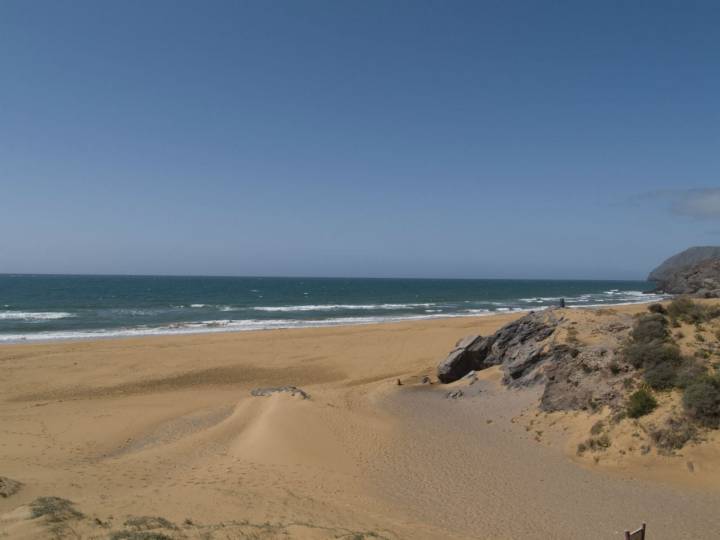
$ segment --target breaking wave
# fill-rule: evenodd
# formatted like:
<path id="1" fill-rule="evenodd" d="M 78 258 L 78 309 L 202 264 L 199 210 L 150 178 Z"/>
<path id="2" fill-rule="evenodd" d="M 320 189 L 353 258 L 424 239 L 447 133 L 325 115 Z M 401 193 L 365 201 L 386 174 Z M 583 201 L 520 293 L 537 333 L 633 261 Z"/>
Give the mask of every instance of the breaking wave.
<path id="1" fill-rule="evenodd" d="M 63 312 L 33 312 L 13 311 L 7 310 L 5 311 L 0 311 L 0 320 L 10 320 L 33 321 L 53 320 L 74 317 L 73 313 Z"/>

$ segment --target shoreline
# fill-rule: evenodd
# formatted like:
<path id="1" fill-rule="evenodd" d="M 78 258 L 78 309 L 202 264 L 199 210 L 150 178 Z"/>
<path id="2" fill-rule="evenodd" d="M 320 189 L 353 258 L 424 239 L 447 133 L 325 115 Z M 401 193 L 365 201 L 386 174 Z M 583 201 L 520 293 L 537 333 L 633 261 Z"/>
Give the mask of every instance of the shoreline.
<path id="1" fill-rule="evenodd" d="M 97 330 L 59 331 L 49 337 L 50 332 L 25 335 L 6 339 L 0 334 L 0 347 L 7 345 L 64 343 L 102 341 L 117 339 L 121 340 L 141 338 L 208 335 L 265 332 L 280 330 L 302 330 L 328 328 L 361 327 L 380 325 L 447 320 L 485 318 L 512 315 L 520 315 L 535 311 L 542 311 L 556 306 L 551 305 L 532 308 L 503 308 L 483 313 L 457 313 L 378 317 L 356 317 L 316 320 L 306 320 L 290 319 L 205 321 L 182 323 L 173 323 L 164 326 L 148 328 L 130 328 L 114 330 Z M 661 298 L 656 298 L 634 302 L 626 302 L 565 306 L 569 309 L 609 309 L 643 305 L 670 300 L 671 294 Z M 66 333 L 73 335 L 57 335 Z"/>
<path id="2" fill-rule="evenodd" d="M 86 517 L 70 522 L 79 535 L 89 537 L 131 530 L 126 525 L 155 515 L 171 524 L 164 530 L 169 538 L 215 538 L 213 531 L 242 537 L 265 531 L 259 538 L 318 538 L 364 537 L 470 540 L 481 530 L 497 538 L 602 538 L 647 516 L 659 539 L 720 527 L 716 512 L 720 499 L 719 490 L 690 490 L 671 476 L 651 480 L 643 471 L 649 460 L 632 463 L 620 473 L 574 463 L 548 426 L 532 425 L 539 389 L 510 389 L 500 383 L 499 367 L 482 372 L 470 390 L 466 379 L 450 385 L 422 383 L 425 377 L 435 378 L 437 365 L 461 338 L 473 334 L 488 335 L 522 314 L 507 314 L 335 327 L 160 336 L 0 346 L 0 364 L 6 377 L 0 378 L 0 474 L 23 484 L 19 493 L 0 499 L 0 535 L 36 540 L 49 537 L 42 520 L 24 517 L 38 497 L 60 497 L 73 503 Z M 697 473 L 710 478 L 720 458 L 692 457 Z M 628 314 L 646 311 L 645 303 L 613 307 Z M 657 457 L 688 477 L 684 461 Z M 307 399 L 276 390 L 295 386 L 308 394 Z M 448 392 L 463 387 L 464 399 L 448 399 Z M 270 390 L 271 395 L 252 393 L 256 389 Z M 557 423 L 558 438 L 568 436 Z M 539 441 L 538 428 L 548 432 Z M 467 512 L 477 506 L 485 512 Z"/>

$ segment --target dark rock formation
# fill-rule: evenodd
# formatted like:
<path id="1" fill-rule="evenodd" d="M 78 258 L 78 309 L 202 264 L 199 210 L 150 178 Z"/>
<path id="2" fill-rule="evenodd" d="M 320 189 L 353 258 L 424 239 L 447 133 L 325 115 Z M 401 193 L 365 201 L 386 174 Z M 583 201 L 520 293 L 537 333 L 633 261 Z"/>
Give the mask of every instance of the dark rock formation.
<path id="1" fill-rule="evenodd" d="M 478 369 L 483 369 L 490 366 L 484 364 L 484 360 L 487 356 L 487 339 L 479 335 L 473 335 L 464 338 L 459 341 L 443 362 L 438 366 L 438 379 L 443 383 L 447 383 L 452 382 L 461 378 L 469 372 Z"/>
<path id="2" fill-rule="evenodd" d="M 493 335 L 484 338 L 478 335 L 467 337 L 457 343 L 455 348 L 438 367 L 438 379 L 445 384 L 461 378 L 471 371 L 482 370 L 494 365 L 503 364 L 507 378 L 518 380 L 540 360 L 542 353 L 540 343 L 552 334 L 557 324 L 553 309 L 540 312 L 531 313 L 504 326 Z"/>
<path id="3" fill-rule="evenodd" d="M 655 282 L 658 290 L 672 294 L 695 294 L 701 289 L 712 290 L 691 276 L 698 271 L 702 274 L 701 279 L 709 278 L 720 279 L 720 274 L 710 269 L 712 261 L 720 261 L 720 246 L 702 246 L 700 247 L 692 247 L 669 258 L 649 274 L 648 280 Z"/>
<path id="4" fill-rule="evenodd" d="M 12 496 L 20 490 L 22 486 L 22 483 L 0 475 L 0 497 L 5 498 Z"/>
<path id="5" fill-rule="evenodd" d="M 310 395 L 301 389 L 294 386 L 284 386 L 280 387 L 276 387 L 258 388 L 252 390 L 251 393 L 252 396 L 260 397 L 264 397 L 269 396 L 275 393 L 289 393 L 293 397 L 298 396 L 304 399 L 309 399 Z"/>
<path id="6" fill-rule="evenodd" d="M 576 322 L 569 320 L 565 310 L 549 309 L 541 312 L 531 313 L 504 326 L 491 336 L 463 340 L 438 367 L 438 376 L 442 382 L 451 382 L 459 379 L 466 373 L 500 364 L 503 374 L 503 383 L 513 388 L 542 384 L 546 385 L 539 405 L 544 411 L 589 409 L 618 402 L 623 396 L 622 380 L 629 369 L 620 352 L 620 346 L 628 334 L 633 321 L 631 316 L 618 313 L 583 315 L 592 319 L 586 323 L 587 342 L 578 341 Z"/>
<path id="7" fill-rule="evenodd" d="M 720 259 L 713 259 L 704 261 L 675 273 L 658 283 L 658 289 L 671 294 L 685 294 L 709 298 L 715 298 L 720 297 Z"/>

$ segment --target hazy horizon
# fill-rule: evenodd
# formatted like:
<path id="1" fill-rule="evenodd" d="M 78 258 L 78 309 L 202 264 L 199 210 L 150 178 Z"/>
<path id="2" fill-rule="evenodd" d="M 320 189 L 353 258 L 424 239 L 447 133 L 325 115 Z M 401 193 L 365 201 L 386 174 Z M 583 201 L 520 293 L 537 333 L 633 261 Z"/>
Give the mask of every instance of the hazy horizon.
<path id="1" fill-rule="evenodd" d="M 31 277 L 35 276 L 48 277 L 138 277 L 217 278 L 246 278 L 269 279 L 319 279 L 324 280 L 341 279 L 366 279 L 389 280 L 424 280 L 509 281 L 613 281 L 621 282 L 636 281 L 640 282 L 648 280 L 644 278 L 612 279 L 578 278 L 522 277 L 507 278 L 503 277 L 448 277 L 426 276 L 371 276 L 349 275 L 246 275 L 212 274 L 124 274 L 102 273 L 53 273 L 31 272 L 0 272 L 0 276 L 22 276 Z"/>
<path id="2" fill-rule="evenodd" d="M 450 2 L 241 2 L 63 3 L 10 1 L 0 3 L 0 67 L 6 75 L 0 90 L 2 117 L 0 124 L 0 272 L 39 274 L 452 278 L 469 279 L 642 279 L 664 259 L 690 246 L 720 243 L 720 140 L 719 5 L 712 3 L 569 4 Z"/>

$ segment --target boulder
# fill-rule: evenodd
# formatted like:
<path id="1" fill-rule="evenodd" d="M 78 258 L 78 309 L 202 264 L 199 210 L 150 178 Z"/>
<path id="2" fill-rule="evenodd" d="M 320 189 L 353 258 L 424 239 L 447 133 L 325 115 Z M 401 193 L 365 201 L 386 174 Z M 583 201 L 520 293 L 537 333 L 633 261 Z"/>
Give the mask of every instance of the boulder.
<path id="1" fill-rule="evenodd" d="M 20 490 L 23 484 L 19 482 L 4 476 L 0 476 L 0 497 L 5 498 L 12 496 Z"/>
<path id="2" fill-rule="evenodd" d="M 467 373 L 476 369 L 483 364 L 483 359 L 487 356 L 486 351 L 486 343 L 487 339 L 479 335 L 472 335 L 464 338 L 457 342 L 454 349 L 447 356 L 438 366 L 437 372 L 438 378 L 442 383 L 448 383 L 459 379 L 466 375 Z"/>

